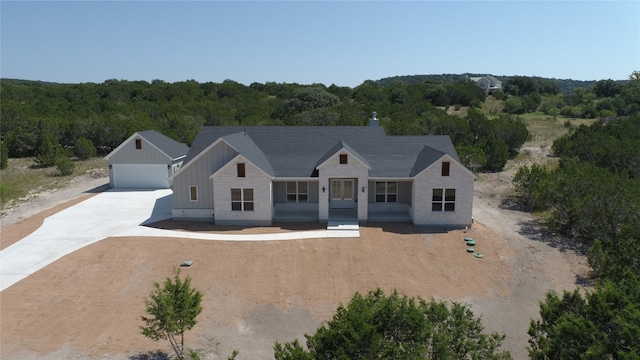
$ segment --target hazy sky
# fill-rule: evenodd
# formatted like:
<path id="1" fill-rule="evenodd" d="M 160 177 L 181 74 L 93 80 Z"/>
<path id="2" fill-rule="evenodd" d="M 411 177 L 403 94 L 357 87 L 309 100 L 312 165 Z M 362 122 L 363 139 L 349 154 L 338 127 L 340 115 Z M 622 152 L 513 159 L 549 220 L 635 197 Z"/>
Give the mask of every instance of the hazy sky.
<path id="1" fill-rule="evenodd" d="M 351 2 L 303 1 L 255 2 L 185 1 L 0 1 L 1 19 L 0 77 L 68 83 L 91 82 L 101 83 L 108 79 L 181 81 L 193 79 L 199 82 L 232 80 L 248 85 L 253 82 L 318 83 L 355 87 L 365 81 L 400 75 L 459 73 L 482 73 L 498 75 L 519 75 L 581 80 L 626 79 L 635 70 L 640 70 L 640 1 L 412 1 L 355 1 Z"/>

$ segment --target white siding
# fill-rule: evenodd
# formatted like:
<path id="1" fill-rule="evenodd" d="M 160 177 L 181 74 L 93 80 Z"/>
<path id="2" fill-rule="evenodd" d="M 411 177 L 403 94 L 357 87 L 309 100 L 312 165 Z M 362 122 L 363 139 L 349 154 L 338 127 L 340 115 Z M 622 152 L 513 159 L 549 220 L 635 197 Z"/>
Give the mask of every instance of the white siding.
<path id="1" fill-rule="evenodd" d="M 368 214 L 368 200 L 367 202 L 368 193 L 367 188 L 364 193 L 361 190 L 363 186 L 368 187 L 367 178 L 368 180 L 368 168 L 354 156 L 345 151 L 342 151 L 337 153 L 327 161 L 325 161 L 319 169 L 319 220 L 324 222 L 328 221 L 329 215 L 329 207 L 330 179 L 356 179 L 355 189 L 354 190 L 357 195 L 357 204 L 358 221 L 366 222 Z M 339 164 L 339 154 L 348 154 L 348 164 Z M 322 187 L 325 187 L 326 192 L 322 193 Z"/>
<path id="2" fill-rule="evenodd" d="M 215 195 L 214 203 L 215 223 L 221 225 L 271 225 L 272 219 L 272 194 L 271 177 L 245 159 L 241 156 L 237 156 L 225 166 L 216 173 L 213 178 L 213 187 Z M 231 206 L 231 188 L 253 188 L 254 206 L 254 211 L 232 211 Z M 238 177 L 236 163 L 245 163 L 245 177 Z"/>
<path id="3" fill-rule="evenodd" d="M 172 160 L 165 154 L 152 145 L 143 138 L 138 136 L 129 139 L 117 151 L 110 154 L 108 162 L 110 166 L 109 171 L 110 187 L 123 187 L 119 185 L 114 177 L 114 171 L 113 166 L 117 164 L 141 164 L 145 165 L 154 164 L 159 165 L 164 163 L 165 168 L 164 181 L 171 175 L 171 169 L 165 165 L 172 165 Z M 158 188 L 158 182 L 152 182 L 145 188 Z M 136 149 L 136 139 L 141 139 L 141 149 Z M 165 188 L 169 185 L 162 186 Z"/>
<path id="4" fill-rule="evenodd" d="M 209 221 L 214 211 L 214 198 L 213 183 L 210 176 L 237 155 L 237 152 L 230 147 L 225 142 L 221 142 L 198 158 L 193 160 L 182 168 L 180 173 L 175 176 L 173 180 L 173 190 L 174 188 L 173 201 L 174 217 L 182 217 L 181 214 L 188 218 L 201 217 L 206 217 Z M 190 201 L 189 187 L 195 184 L 198 188 L 198 201 Z"/>
<path id="5" fill-rule="evenodd" d="M 434 164 L 414 178 L 413 189 L 412 214 L 414 225 L 448 226 L 453 227 L 463 227 L 471 225 L 472 214 L 473 194 L 474 178 L 471 173 L 459 163 L 446 155 L 440 162 Z M 455 211 L 451 212 L 444 212 L 432 211 L 432 192 L 434 188 L 451 189 L 456 189 Z M 450 161 L 450 176 L 441 176 L 441 161 Z"/>

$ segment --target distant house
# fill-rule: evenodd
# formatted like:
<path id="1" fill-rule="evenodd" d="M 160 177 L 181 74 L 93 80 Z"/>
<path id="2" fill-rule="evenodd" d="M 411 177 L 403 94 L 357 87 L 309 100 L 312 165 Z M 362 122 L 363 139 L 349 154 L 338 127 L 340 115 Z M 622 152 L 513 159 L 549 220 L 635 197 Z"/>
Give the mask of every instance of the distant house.
<path id="1" fill-rule="evenodd" d="M 469 77 L 470 80 L 474 82 L 480 87 L 484 90 L 487 95 L 491 94 L 495 91 L 502 91 L 502 81 L 501 81 L 495 77 L 490 75 L 479 77 Z"/>
<path id="2" fill-rule="evenodd" d="M 423 225 L 463 227 L 471 224 L 474 174 L 462 165 L 448 136 L 386 136 L 374 115 L 369 126 L 261 127 L 203 127 L 197 135 L 181 168 L 171 178 L 173 185 L 173 218 L 211 221 L 223 225 L 268 225 L 274 222 L 301 221 L 327 222 L 334 219 L 359 221 L 400 221 Z"/>
<path id="3" fill-rule="evenodd" d="M 189 150 L 187 146 L 155 131 L 150 130 L 135 133 L 104 158 L 108 161 L 110 186 L 114 188 L 147 189 L 171 188 L 169 177 L 179 169 Z"/>

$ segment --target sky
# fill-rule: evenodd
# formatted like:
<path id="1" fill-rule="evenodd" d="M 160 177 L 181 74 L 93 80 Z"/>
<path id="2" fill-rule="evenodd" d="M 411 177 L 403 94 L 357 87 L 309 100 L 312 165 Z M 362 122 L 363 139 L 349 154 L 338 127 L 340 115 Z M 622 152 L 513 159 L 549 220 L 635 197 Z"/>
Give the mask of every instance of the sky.
<path id="1" fill-rule="evenodd" d="M 109 79 L 151 81 L 157 79 L 172 82 L 191 80 L 220 83 L 228 79 L 247 85 L 266 82 L 332 85 L 355 87 L 366 81 L 404 75 L 449 74 L 474 73 L 478 74 L 536 76 L 549 78 L 582 80 L 627 79 L 634 70 L 640 70 L 640 1 L 270 1 L 13 1 L 1 0 L 0 5 L 0 77 L 66 83 L 103 82 Z"/>

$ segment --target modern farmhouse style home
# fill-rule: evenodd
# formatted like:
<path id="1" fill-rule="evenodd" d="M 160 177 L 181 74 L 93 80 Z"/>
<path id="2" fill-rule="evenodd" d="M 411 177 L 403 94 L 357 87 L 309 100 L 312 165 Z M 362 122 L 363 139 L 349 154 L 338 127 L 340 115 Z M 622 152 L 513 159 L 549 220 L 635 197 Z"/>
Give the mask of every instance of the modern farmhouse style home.
<path id="1" fill-rule="evenodd" d="M 169 178 L 173 184 L 173 218 L 212 221 L 220 225 L 269 225 L 275 222 L 302 221 L 326 222 L 336 219 L 362 222 L 373 221 L 405 221 L 420 225 L 459 227 L 469 226 L 472 220 L 472 204 L 475 175 L 461 164 L 449 136 L 386 136 L 374 114 L 369 126 L 302 127 L 260 126 L 240 127 L 203 127 L 197 135 L 181 168 Z"/>
<path id="2" fill-rule="evenodd" d="M 171 188 L 169 176 L 177 171 L 185 158 L 189 149 L 187 146 L 153 130 L 149 130 L 135 133 L 105 157 L 109 165 L 109 176 L 111 188 L 146 189 Z"/>

